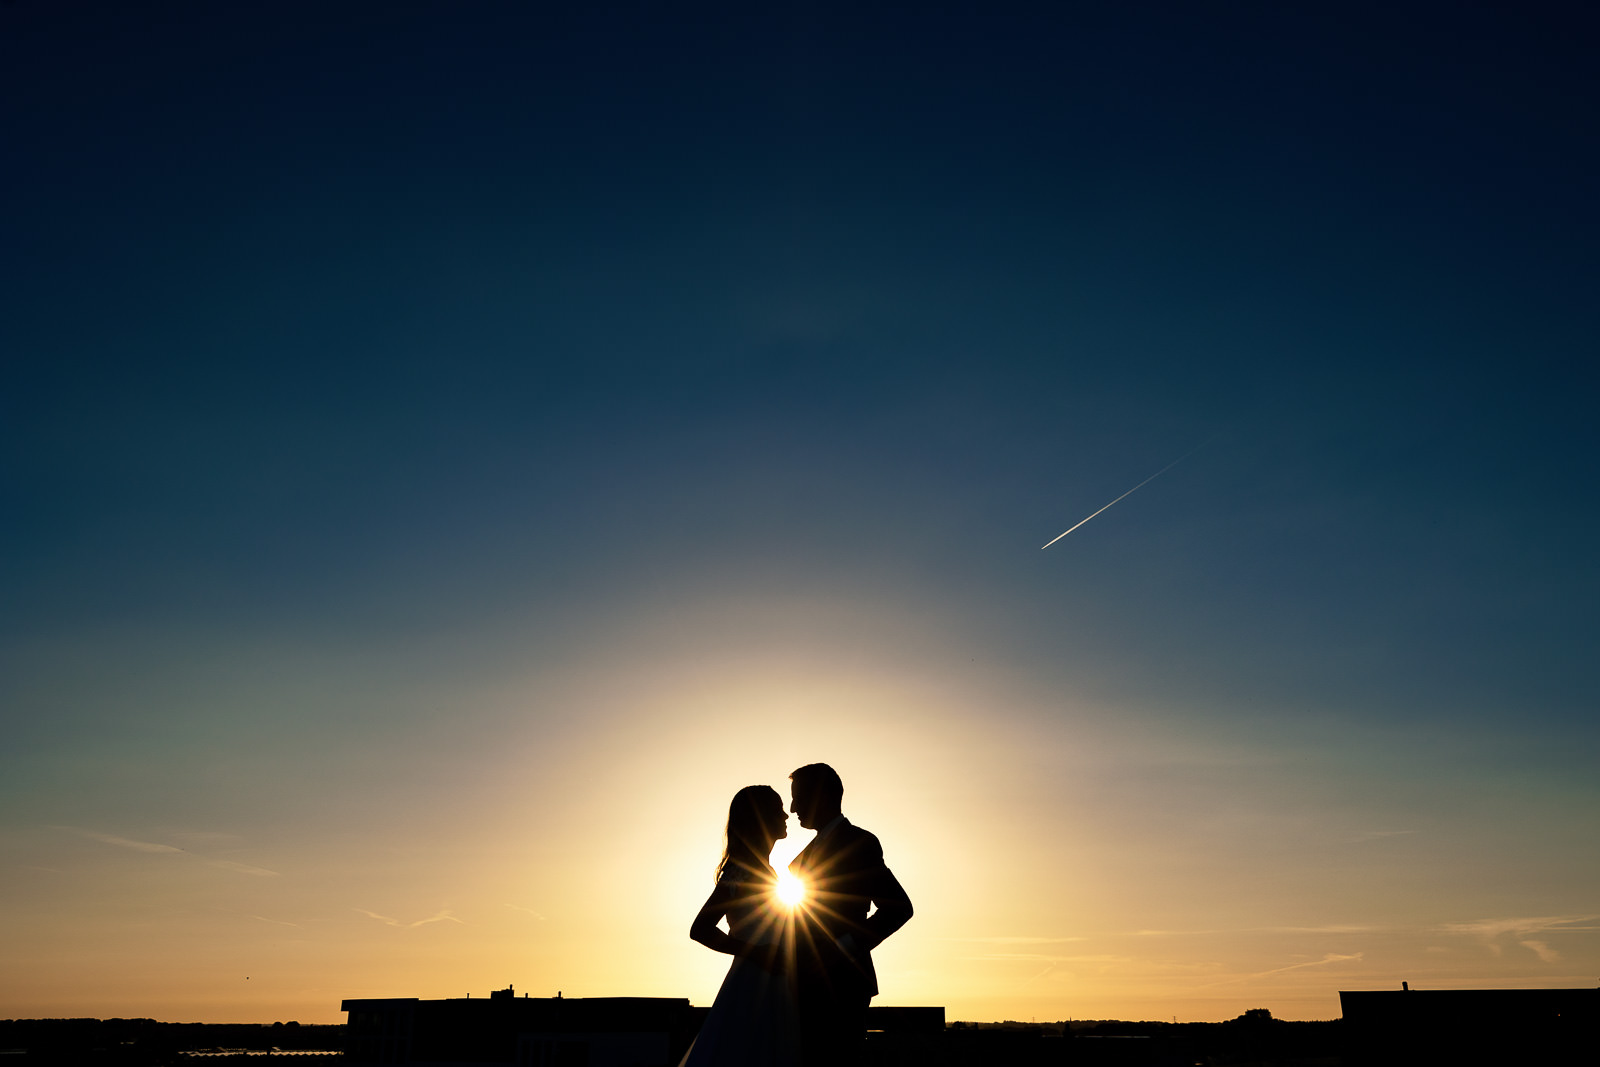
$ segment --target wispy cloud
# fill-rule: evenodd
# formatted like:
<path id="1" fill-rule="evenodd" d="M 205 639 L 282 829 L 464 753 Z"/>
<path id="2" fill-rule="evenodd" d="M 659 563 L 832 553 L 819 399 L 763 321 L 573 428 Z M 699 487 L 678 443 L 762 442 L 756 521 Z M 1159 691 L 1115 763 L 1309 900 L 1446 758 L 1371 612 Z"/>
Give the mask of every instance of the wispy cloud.
<path id="1" fill-rule="evenodd" d="M 981 956 L 965 958 L 972 959 L 1023 961 L 1047 961 L 1053 963 L 1073 962 L 1078 963 L 1125 963 L 1134 962 L 1132 957 L 1113 955 L 1056 955 L 1036 953 L 989 953 Z"/>
<path id="2" fill-rule="evenodd" d="M 406 922 L 357 907 L 355 911 L 388 925 L 400 928 L 414 928 L 438 922 L 450 922 L 465 925 L 463 921 L 453 916 L 448 908 L 442 910 L 430 917 L 410 922 Z"/>
<path id="3" fill-rule="evenodd" d="M 1207 984 L 1201 988 L 1208 988 L 1240 982 L 1257 980 L 1312 967 L 1318 967 L 1347 962 L 1360 961 L 1364 958 L 1364 953 L 1358 952 L 1349 954 L 1327 953 L 1320 959 L 1302 962 L 1251 974 L 1238 975 Z"/>
<path id="4" fill-rule="evenodd" d="M 208 831 L 179 831 L 171 834 L 174 839 L 183 840 L 191 848 L 214 848 L 218 849 L 236 846 L 244 840 L 237 834 Z"/>
<path id="5" fill-rule="evenodd" d="M 946 941 L 964 943 L 999 944 L 1054 944 L 1086 941 L 1085 937 L 1038 937 L 1016 936 L 996 936 L 994 937 L 948 938 L 939 939 Z"/>
<path id="6" fill-rule="evenodd" d="M 1468 922 L 1443 924 L 1440 928 L 1445 933 L 1470 937 L 1479 941 L 1495 956 L 1503 954 L 1502 940 L 1509 937 L 1522 947 L 1534 953 L 1544 963 L 1560 962 L 1561 954 L 1550 945 L 1548 938 L 1534 935 L 1555 933 L 1590 932 L 1600 929 L 1593 924 L 1600 915 L 1526 917 L 1476 920 Z"/>
<path id="7" fill-rule="evenodd" d="M 1445 924 L 1440 928 L 1449 933 L 1471 935 L 1483 938 L 1492 938 L 1508 933 L 1523 935 L 1549 930 L 1582 931 L 1600 930 L 1600 926 L 1589 925 L 1600 919 L 1600 915 L 1589 915 L 1533 917 L 1477 920 L 1469 922 Z"/>
<path id="8" fill-rule="evenodd" d="M 215 859 L 209 859 L 204 861 L 212 866 L 227 870 L 258 877 L 279 877 L 279 872 L 255 866 L 227 860 Z"/>
<path id="9" fill-rule="evenodd" d="M 531 908 L 507 903 L 505 906 L 512 909 L 529 914 L 541 921 L 546 921 L 546 916 L 539 912 Z"/>
<path id="10" fill-rule="evenodd" d="M 204 856 L 176 846 L 133 839 L 82 828 L 60 826 L 55 829 L 114 847 L 143 853 L 186 856 L 212 867 L 257 877 L 278 877 L 280 872 L 231 860 Z M 234 835 L 216 834 L 190 834 L 185 836 L 214 840 L 238 840 Z"/>
<path id="11" fill-rule="evenodd" d="M 1560 954 L 1551 948 L 1546 940 L 1524 939 L 1518 943 L 1534 952 L 1543 963 L 1557 963 L 1561 958 Z"/>
<path id="12" fill-rule="evenodd" d="M 182 854 L 185 850 L 170 845 L 136 840 L 85 829 L 70 827 L 57 827 L 57 829 L 116 847 L 147 853 Z"/>
<path id="13" fill-rule="evenodd" d="M 1350 961 L 1361 961 L 1364 957 L 1364 953 L 1357 952 L 1349 954 L 1328 953 L 1321 959 L 1294 964 L 1258 973 L 1249 977 L 1260 978 L 1306 968 Z"/>
<path id="14" fill-rule="evenodd" d="M 258 915 L 249 915 L 248 918 L 266 923 L 296 928 L 300 928 L 300 924 L 284 921 L 272 919 Z"/>
<path id="15" fill-rule="evenodd" d="M 1244 934 L 1337 935 L 1367 934 L 1381 930 L 1379 926 L 1367 924 L 1329 924 L 1318 926 L 1302 926 L 1255 927 L 1230 929 L 1172 930 L 1149 929 L 1113 932 L 1097 935 L 1095 939 L 1102 940 L 1133 937 L 1144 938 L 1224 936 L 1235 936 Z M 1055 937 L 1015 936 L 992 936 L 988 937 L 949 938 L 939 939 L 948 942 L 1008 946 L 1050 945 L 1090 941 L 1090 937 L 1080 936 Z"/>
<path id="16" fill-rule="evenodd" d="M 1328 924 L 1319 926 L 1293 926 L 1243 927 L 1224 930 L 1216 929 L 1186 930 L 1167 930 L 1147 929 L 1128 932 L 1117 936 L 1154 937 L 1189 937 L 1219 935 L 1232 936 L 1242 934 L 1267 933 L 1274 934 L 1354 934 L 1375 932 L 1382 927 L 1368 924 Z"/>

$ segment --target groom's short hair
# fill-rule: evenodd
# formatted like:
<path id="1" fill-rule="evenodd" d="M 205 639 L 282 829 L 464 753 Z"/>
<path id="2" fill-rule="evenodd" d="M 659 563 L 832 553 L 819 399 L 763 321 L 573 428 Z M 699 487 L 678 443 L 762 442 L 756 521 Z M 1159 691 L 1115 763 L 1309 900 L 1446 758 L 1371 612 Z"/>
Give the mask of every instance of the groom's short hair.
<path id="1" fill-rule="evenodd" d="M 842 796 L 844 789 L 841 778 L 832 767 L 824 763 L 816 763 L 803 766 L 790 774 L 790 780 L 802 789 L 812 791 L 818 795 L 842 802 Z"/>

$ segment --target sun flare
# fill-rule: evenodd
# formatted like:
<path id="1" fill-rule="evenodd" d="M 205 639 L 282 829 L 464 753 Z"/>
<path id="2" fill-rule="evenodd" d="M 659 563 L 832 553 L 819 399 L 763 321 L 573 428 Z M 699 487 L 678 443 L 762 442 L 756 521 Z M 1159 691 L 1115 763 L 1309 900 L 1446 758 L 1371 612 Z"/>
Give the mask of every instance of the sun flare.
<path id="1" fill-rule="evenodd" d="M 805 898 L 805 887 L 802 881 L 787 871 L 779 872 L 777 887 L 777 894 L 782 903 L 791 908 L 796 906 Z"/>

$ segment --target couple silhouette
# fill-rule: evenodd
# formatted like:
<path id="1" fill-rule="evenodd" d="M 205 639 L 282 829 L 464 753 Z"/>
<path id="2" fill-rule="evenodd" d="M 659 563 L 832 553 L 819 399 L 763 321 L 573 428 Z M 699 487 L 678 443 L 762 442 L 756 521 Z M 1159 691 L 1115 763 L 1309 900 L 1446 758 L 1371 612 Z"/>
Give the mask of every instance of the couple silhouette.
<path id="1" fill-rule="evenodd" d="M 849 822 L 842 813 L 843 782 L 831 766 L 820 763 L 803 766 L 791 774 L 791 807 L 801 826 L 817 834 L 788 868 L 803 895 L 797 899 L 768 861 L 775 842 L 787 837 L 787 815 L 779 793 L 765 784 L 741 788 L 730 805 L 725 846 L 715 888 L 692 922 L 689 937 L 710 949 L 735 956 L 706 1020 L 679 1067 L 833 1067 L 857 1063 L 864 1037 L 867 1007 L 878 988 L 870 951 L 912 918 L 913 908 L 905 892 L 885 864 L 877 837 Z"/>

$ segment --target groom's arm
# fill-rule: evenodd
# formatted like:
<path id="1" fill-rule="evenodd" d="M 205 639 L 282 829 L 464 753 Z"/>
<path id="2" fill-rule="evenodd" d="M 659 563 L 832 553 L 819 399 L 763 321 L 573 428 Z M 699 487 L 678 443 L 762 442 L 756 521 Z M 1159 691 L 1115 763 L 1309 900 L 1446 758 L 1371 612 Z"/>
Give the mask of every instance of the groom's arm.
<path id="1" fill-rule="evenodd" d="M 883 861 L 881 845 L 874 836 L 869 836 L 870 845 L 868 861 L 862 868 L 866 878 L 866 893 L 875 909 L 862 925 L 866 933 L 866 948 L 870 952 L 912 918 L 913 907 L 907 893 Z"/>
<path id="2" fill-rule="evenodd" d="M 864 924 L 868 931 L 870 943 L 867 947 L 870 951 L 902 927 L 913 916 L 913 906 L 906 892 L 890 870 L 881 862 L 881 858 L 874 876 L 871 899 L 876 910 L 869 916 Z"/>

